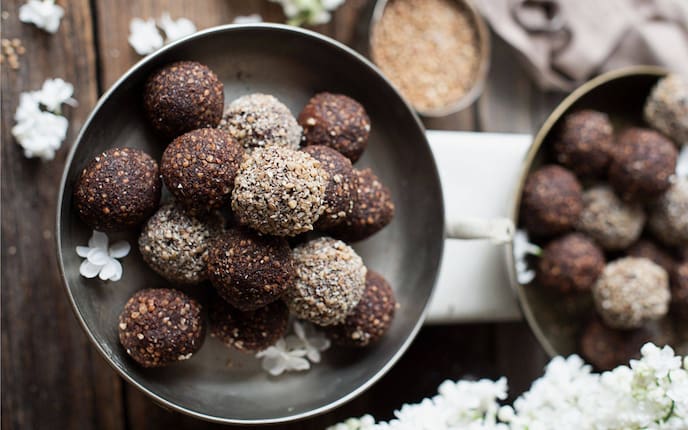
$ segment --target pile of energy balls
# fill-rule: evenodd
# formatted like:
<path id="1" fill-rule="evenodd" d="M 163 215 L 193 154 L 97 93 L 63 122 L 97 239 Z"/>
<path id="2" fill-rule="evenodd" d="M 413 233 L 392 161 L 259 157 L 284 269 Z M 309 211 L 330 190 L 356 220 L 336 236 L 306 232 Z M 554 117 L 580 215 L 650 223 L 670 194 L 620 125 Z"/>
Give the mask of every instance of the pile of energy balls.
<path id="1" fill-rule="evenodd" d="M 566 115 L 556 129 L 552 144 L 553 158 L 559 163 L 545 165 L 534 171 L 527 177 L 521 202 L 521 223 L 531 236 L 545 246 L 537 264 L 536 279 L 541 287 L 571 297 L 591 294 L 595 312 L 582 330 L 580 352 L 599 369 L 609 369 L 626 362 L 648 341 L 667 343 L 666 330 L 656 330 L 657 322 L 671 312 L 679 319 L 688 320 L 688 178 L 676 175 L 678 148 L 688 144 L 688 83 L 674 74 L 658 81 L 645 102 L 644 117 L 650 128 L 633 127 L 614 129 L 607 114 L 592 110 L 581 110 Z"/>
<path id="2" fill-rule="evenodd" d="M 139 252 L 150 267 L 172 285 L 213 284 L 214 298 L 208 303 L 209 333 L 229 346 L 245 352 L 262 351 L 275 343 L 286 333 L 290 315 L 320 326 L 336 345 L 362 347 L 377 341 L 388 330 L 397 306 L 392 289 L 382 276 L 366 268 L 360 256 L 346 243 L 370 237 L 391 222 L 395 211 L 390 192 L 370 169 L 358 170 L 352 166 L 366 149 L 371 123 L 361 104 L 344 95 L 320 93 L 311 98 L 297 119 L 276 97 L 264 94 L 249 94 L 232 101 L 225 110 L 223 84 L 205 64 L 183 60 L 163 67 L 148 78 L 144 91 L 144 105 L 150 125 L 168 143 L 159 165 L 149 154 L 135 148 L 113 148 L 97 156 L 83 170 L 75 185 L 74 202 L 81 219 L 98 231 L 111 232 L 139 229 Z M 156 288 L 137 291 L 126 304 L 119 318 L 119 339 L 128 354 L 143 367 L 159 367 L 190 358 L 202 346 L 205 334 L 205 317 L 199 302 L 175 288 Z M 174 199 L 160 205 L 163 182 Z"/>

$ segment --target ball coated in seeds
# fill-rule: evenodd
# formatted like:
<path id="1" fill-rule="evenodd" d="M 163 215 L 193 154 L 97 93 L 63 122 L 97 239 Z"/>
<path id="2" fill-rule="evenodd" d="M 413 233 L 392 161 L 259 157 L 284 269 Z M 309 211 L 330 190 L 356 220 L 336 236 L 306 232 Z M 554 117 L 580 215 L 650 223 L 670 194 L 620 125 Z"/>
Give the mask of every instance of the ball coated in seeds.
<path id="1" fill-rule="evenodd" d="M 583 208 L 582 197 L 582 187 L 574 175 L 565 168 L 555 165 L 548 165 L 530 173 L 525 183 L 521 200 L 520 217 L 524 226 L 529 233 L 535 236 L 549 236 L 559 234 L 571 230 L 577 221 Z"/>
<path id="2" fill-rule="evenodd" d="M 164 182 L 177 201 L 185 207 L 191 214 L 202 214 L 212 210 L 221 208 L 230 202 L 236 175 L 243 158 L 244 152 L 243 148 L 226 133 L 218 129 L 203 128 L 186 133 L 175 139 L 164 151 L 161 163 L 161 170 Z"/>
<path id="3" fill-rule="evenodd" d="M 544 249 L 537 268 L 537 279 L 542 286 L 554 289 L 564 293 L 589 291 L 605 267 L 605 258 L 603 253 L 592 240 L 580 233 L 570 233 L 562 237 L 549 242 Z"/>
<path id="4" fill-rule="evenodd" d="M 597 186 L 583 192 L 583 209 L 575 228 L 588 235 L 606 250 L 620 250 L 626 248 L 636 241 L 642 232 L 646 217 L 641 204 L 623 201 L 616 195 L 612 189 L 606 186 Z"/>
<path id="5" fill-rule="evenodd" d="M 257 93 L 240 97 L 232 102 L 225 111 L 218 128 L 225 130 L 235 139 L 247 149 L 260 147 L 277 146 L 293 149 L 298 149 L 301 137 L 301 128 L 288 108 L 276 98 L 270 95 Z"/>
<path id="6" fill-rule="evenodd" d="M 661 134 L 652 130 L 639 128 L 631 128 L 622 132 L 619 136 L 612 152 L 612 158 L 609 170 L 609 181 L 619 195 L 625 200 L 641 200 L 656 197 L 670 187 L 669 178 L 674 174 L 678 156 L 677 150 L 673 143 Z"/>
<path id="7" fill-rule="evenodd" d="M 251 311 L 278 300 L 286 291 L 292 288 L 295 276 L 291 250 L 284 238 L 263 236 L 247 229 L 233 228 L 214 241 L 209 250 L 208 257 L 208 276 L 219 295 L 233 306 L 243 311 Z"/>
<path id="8" fill-rule="evenodd" d="M 146 223 L 138 239 L 139 249 L 144 260 L 152 269 L 165 279 L 178 284 L 195 284 L 207 279 L 206 267 L 209 243 L 223 231 L 224 221 L 220 213 L 214 212 L 202 218 L 192 217 L 177 204 L 165 204 Z"/>
<path id="9" fill-rule="evenodd" d="M 671 281 L 671 290 L 672 300 L 671 304 L 672 312 L 681 318 L 688 319 L 688 261 L 684 261 L 681 263 L 676 265 L 672 274 Z"/>
<path id="10" fill-rule="evenodd" d="M 227 346 L 245 352 L 256 352 L 264 350 L 273 345 L 286 334 L 289 318 L 289 312 L 287 306 L 279 300 L 252 311 L 241 311 L 235 308 L 217 296 L 210 306 L 209 318 L 210 322 L 210 336 L 217 338 Z"/>
<path id="11" fill-rule="evenodd" d="M 688 178 L 679 178 L 651 207 L 649 218 L 649 227 L 651 232 L 666 245 L 673 246 L 688 246 Z"/>
<path id="12" fill-rule="evenodd" d="M 600 371 L 610 370 L 620 365 L 628 363 L 630 359 L 639 358 L 641 348 L 644 344 L 653 340 L 653 333 L 645 327 L 631 330 L 619 330 L 607 327 L 597 318 L 592 318 L 584 329 L 580 339 L 581 354 L 587 361 L 595 366 Z"/>
<path id="13" fill-rule="evenodd" d="M 321 326 L 327 326 L 343 322 L 346 317 L 356 306 L 364 293 L 365 287 L 367 270 L 362 260 L 353 249 L 343 242 L 326 237 L 322 237 L 308 242 L 294 249 L 293 255 L 295 271 L 297 275 L 295 285 L 287 291 L 284 298 L 292 313 L 301 319 L 307 320 Z"/>
<path id="14" fill-rule="evenodd" d="M 314 225 L 324 210 L 325 195 L 329 176 L 318 161 L 306 153 L 285 148 L 273 147 L 255 149 L 241 166 L 236 178 L 232 199 L 232 207 L 235 217 L 240 224 L 250 227 L 262 233 L 277 236 L 292 236 L 312 230 Z"/>
<path id="15" fill-rule="evenodd" d="M 654 128 L 668 136 L 678 145 L 688 145 L 688 82 L 680 76 L 676 74 L 670 74 L 667 77 L 660 79 L 653 89 L 645 104 L 644 111 L 645 120 Z"/>
<path id="16" fill-rule="evenodd" d="M 160 288 L 162 289 L 146 289 L 136 292 L 127 302 L 120 316 L 118 325 L 120 342 L 130 356 L 143 367 L 162 367 L 180 361 L 187 360 L 201 348 L 204 338 L 205 330 L 201 313 L 201 307 L 197 302 L 178 290 Z"/>
<path id="17" fill-rule="evenodd" d="M 299 116 L 298 121 L 303 128 L 303 139 L 304 145 L 323 145 L 331 147 L 350 159 L 353 164 L 358 160 L 366 148 L 371 127 L 370 120 L 363 106 L 351 98 L 344 95 L 324 92 L 312 97 Z"/>
<path id="18" fill-rule="evenodd" d="M 661 267 L 670 275 L 674 270 L 676 265 L 675 259 L 666 251 L 651 241 L 646 239 L 641 239 L 634 244 L 625 252 L 628 256 L 640 258 L 645 258 L 653 262 Z"/>
<path id="19" fill-rule="evenodd" d="M 668 273 L 658 265 L 645 258 L 626 257 L 607 264 L 603 272 L 593 287 L 593 299 L 598 313 L 607 325 L 614 328 L 625 329 L 637 328 L 650 321 L 659 319 L 667 313 L 670 299 Z"/>
<path id="20" fill-rule="evenodd" d="M 376 272 L 368 270 L 366 276 L 366 284 L 364 293 L 358 304 L 346 318 L 343 323 L 325 328 L 325 332 L 335 345 L 357 347 L 365 347 L 380 340 L 391 326 L 397 305 L 393 290 L 385 279 Z"/>
<path id="21" fill-rule="evenodd" d="M 132 148 L 112 148 L 97 156 L 84 168 L 74 187 L 74 200 L 76 208 L 82 220 L 95 229 L 104 232 L 115 232 L 135 228 L 149 218 L 159 205 L 161 193 L 161 183 L 158 166 L 155 160 L 143 151 Z"/>
<path id="22" fill-rule="evenodd" d="M 350 160 L 331 148 L 321 145 L 304 146 L 303 150 L 321 163 L 322 168 L 329 174 L 329 180 L 325 193 L 324 204 L 325 208 L 314 227 L 319 230 L 328 230 L 341 224 L 352 214 L 356 193 L 357 179 Z"/>
<path id="23" fill-rule="evenodd" d="M 613 129 L 608 116 L 604 113 L 592 110 L 583 110 L 565 116 L 553 146 L 557 161 L 581 176 L 601 176 L 605 174 L 610 160 L 610 153 L 613 143 Z"/>
<path id="24" fill-rule="evenodd" d="M 217 126 L 221 120 L 224 103 L 223 84 L 214 73 L 205 65 L 192 61 L 179 61 L 164 67 L 150 76 L 146 83 L 144 91 L 144 107 L 149 120 L 155 130 L 166 138 L 174 138 L 186 132 L 200 128 Z"/>

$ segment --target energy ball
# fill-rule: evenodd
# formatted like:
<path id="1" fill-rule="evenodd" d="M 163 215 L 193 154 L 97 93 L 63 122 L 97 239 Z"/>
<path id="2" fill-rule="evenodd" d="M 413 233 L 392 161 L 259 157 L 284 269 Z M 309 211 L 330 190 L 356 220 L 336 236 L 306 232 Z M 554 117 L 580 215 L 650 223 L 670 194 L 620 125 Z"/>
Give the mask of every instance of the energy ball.
<path id="1" fill-rule="evenodd" d="M 576 225 L 577 229 L 593 238 L 604 250 L 620 250 L 626 248 L 636 241 L 642 232 L 646 217 L 641 205 L 636 203 L 622 201 L 611 188 L 604 186 L 596 186 L 583 192 L 583 209 Z"/>
<path id="2" fill-rule="evenodd" d="M 149 120 L 156 131 L 166 138 L 173 138 L 191 130 L 208 127 L 216 127 L 220 122 L 224 105 L 223 84 L 213 72 L 206 66 L 197 62 L 189 61 L 179 61 L 171 64 L 157 71 L 147 79 L 144 91 L 144 107 Z"/>
<path id="3" fill-rule="evenodd" d="M 564 293 L 589 291 L 605 267 L 605 259 L 604 255 L 594 242 L 582 234 L 578 233 L 570 233 L 562 237 L 549 242 L 544 249 L 537 268 L 537 278 L 540 284 L 547 288 L 554 289 Z"/>
<path id="4" fill-rule="evenodd" d="M 313 230 L 313 226 L 323 211 L 329 176 L 318 161 L 306 153 L 280 147 L 256 148 L 241 166 L 236 178 L 232 199 L 232 208 L 238 222 L 262 233 L 277 236 L 292 236 Z"/>
<path id="5" fill-rule="evenodd" d="M 161 170 L 164 182 L 177 201 L 193 214 L 201 214 L 227 205 L 230 201 L 236 175 L 243 158 L 244 152 L 243 148 L 226 133 L 218 129 L 203 128 L 186 133 L 175 139 L 164 151 L 161 163 Z"/>
<path id="6" fill-rule="evenodd" d="M 376 342 L 384 335 L 391 325 L 397 305 L 392 288 L 382 276 L 374 271 L 367 270 L 365 290 L 358 304 L 346 318 L 343 323 L 325 328 L 326 333 L 333 343 L 341 346 L 364 347 Z"/>
<path id="7" fill-rule="evenodd" d="M 621 133 L 612 152 L 612 158 L 609 170 L 609 181 L 616 191 L 625 200 L 654 198 L 669 188 L 670 184 L 669 180 L 675 171 L 678 155 L 677 149 L 672 142 L 659 133 L 648 129 L 636 128 L 630 128 Z"/>
<path id="8" fill-rule="evenodd" d="M 173 204 L 168 204 L 163 206 L 148 220 L 138 239 L 139 249 L 144 260 L 154 271 L 167 280 L 177 284 L 196 284 L 207 279 L 206 267 L 208 254 L 208 244 L 223 231 L 224 221 L 219 211 L 212 213 L 202 219 L 188 215 L 180 206 Z"/>
<path id="9" fill-rule="evenodd" d="M 224 113 L 219 127 L 227 132 L 247 149 L 260 147 L 275 146 L 298 149 L 301 136 L 301 128 L 288 108 L 276 98 L 270 95 L 257 93 L 241 97 L 233 101 Z"/>
<path id="10" fill-rule="evenodd" d="M 371 125 L 370 120 L 363 106 L 351 98 L 344 95 L 324 92 L 312 97 L 299 116 L 298 121 L 303 128 L 303 141 L 305 145 L 323 145 L 331 147 L 350 159 L 353 164 L 358 160 L 367 146 Z"/>
<path id="11" fill-rule="evenodd" d="M 148 219 L 157 208 L 161 197 L 161 183 L 158 166 L 155 160 L 143 151 L 132 148 L 112 148 L 97 156 L 84 168 L 74 187 L 74 199 L 76 208 L 82 220 L 95 229 L 104 232 L 122 231 L 136 227 Z"/>
<path id="12" fill-rule="evenodd" d="M 574 175 L 566 169 L 556 165 L 547 165 L 529 174 L 524 187 L 521 202 L 521 218 L 524 226 L 529 233 L 535 236 L 549 236 L 563 233 L 573 228 L 578 219 L 583 208 L 582 195 L 582 187 Z"/>
<path id="13" fill-rule="evenodd" d="M 369 168 L 361 170 L 353 169 L 356 177 L 356 195 L 351 214 L 344 222 L 330 231 L 333 236 L 352 242 L 363 240 L 378 232 L 392 221 L 395 211 L 395 206 L 392 200 L 390 191 Z"/>
<path id="14" fill-rule="evenodd" d="M 670 187 L 651 207 L 649 218 L 649 227 L 651 232 L 666 245 L 673 246 L 688 246 L 688 178 L 681 178 Z"/>
<path id="15" fill-rule="evenodd" d="M 567 115 L 563 120 L 558 137 L 553 145 L 557 161 L 581 176 L 594 177 L 605 175 L 610 159 L 610 153 L 613 143 L 613 128 L 608 116 L 604 113 L 592 110 L 583 110 Z"/>
<path id="16" fill-rule="evenodd" d="M 324 204 L 325 208 L 323 213 L 319 218 L 315 226 L 318 230 L 328 230 L 341 224 L 352 213 L 356 194 L 357 179 L 350 160 L 332 148 L 321 145 L 313 145 L 303 148 L 304 151 L 320 162 L 322 167 L 329 174 L 329 181 L 325 193 Z"/>
<path id="17" fill-rule="evenodd" d="M 684 261 L 675 267 L 672 277 L 671 284 L 672 303 L 671 306 L 674 313 L 679 316 L 685 319 L 688 319 L 688 261 Z"/>
<path id="18" fill-rule="evenodd" d="M 146 289 L 136 292 L 127 302 L 119 318 L 119 339 L 128 354 L 143 367 L 162 367 L 180 361 L 187 360 L 202 347 L 205 332 L 200 305 L 194 300 L 177 290 L 162 288 L 158 289 Z"/>
<path id="19" fill-rule="evenodd" d="M 600 371 L 610 370 L 622 364 L 627 364 L 630 359 L 639 358 L 641 347 L 646 343 L 654 340 L 653 333 L 648 329 L 643 327 L 632 330 L 617 330 L 606 326 L 597 318 L 592 318 L 584 329 L 580 341 L 581 354 L 587 361 L 595 366 Z"/>
<path id="20" fill-rule="evenodd" d="M 650 321 L 662 318 L 667 312 L 670 298 L 668 273 L 658 265 L 645 258 L 625 257 L 608 264 L 593 287 L 593 299 L 598 312 L 606 324 L 612 328 L 625 329 L 637 328 Z"/>
<path id="21" fill-rule="evenodd" d="M 678 145 L 688 145 L 688 82 L 676 74 L 671 74 L 661 80 L 656 84 L 646 102 L 644 109 L 644 115 L 647 122 L 654 128 L 671 138 Z"/>
<path id="22" fill-rule="evenodd" d="M 241 311 L 235 308 L 220 298 L 216 298 L 210 306 L 209 318 L 210 322 L 210 336 L 217 338 L 227 346 L 232 347 L 244 352 L 256 352 L 261 351 L 275 344 L 279 339 L 285 335 L 288 327 L 289 313 L 287 306 L 279 300 L 252 311 Z"/>
<path id="23" fill-rule="evenodd" d="M 230 229 L 210 246 L 208 257 L 208 276 L 219 295 L 233 306 L 242 311 L 251 311 L 276 301 L 288 290 L 292 288 L 295 277 L 294 267 L 290 247 L 284 238 L 262 236 L 247 229 Z"/>
<path id="24" fill-rule="evenodd" d="M 676 265 L 676 262 L 670 254 L 649 240 L 641 239 L 630 247 L 626 252 L 628 256 L 640 258 L 645 258 L 653 262 L 661 267 L 669 274 L 673 272 Z"/>
<path id="25" fill-rule="evenodd" d="M 355 307 L 363 295 L 366 283 L 366 269 L 361 258 L 356 254 L 354 250 L 343 242 L 326 237 L 322 237 L 311 241 L 294 249 L 293 256 L 297 276 L 294 287 L 290 288 L 285 295 L 285 300 L 290 309 L 298 318 L 307 320 L 321 326 L 329 326 L 343 322 L 347 316 Z"/>

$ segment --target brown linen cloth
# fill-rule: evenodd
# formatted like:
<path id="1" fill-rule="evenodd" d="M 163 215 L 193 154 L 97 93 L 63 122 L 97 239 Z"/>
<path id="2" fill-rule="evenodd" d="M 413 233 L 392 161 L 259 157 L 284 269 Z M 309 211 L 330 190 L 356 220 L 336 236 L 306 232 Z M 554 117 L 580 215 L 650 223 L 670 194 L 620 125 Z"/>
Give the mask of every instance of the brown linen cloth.
<path id="1" fill-rule="evenodd" d="M 688 77 L 688 0 L 473 0 L 477 7 L 486 18 L 495 32 L 521 53 L 536 82 L 544 89 L 570 90 L 595 74 L 633 64 L 652 64 L 664 66 Z"/>

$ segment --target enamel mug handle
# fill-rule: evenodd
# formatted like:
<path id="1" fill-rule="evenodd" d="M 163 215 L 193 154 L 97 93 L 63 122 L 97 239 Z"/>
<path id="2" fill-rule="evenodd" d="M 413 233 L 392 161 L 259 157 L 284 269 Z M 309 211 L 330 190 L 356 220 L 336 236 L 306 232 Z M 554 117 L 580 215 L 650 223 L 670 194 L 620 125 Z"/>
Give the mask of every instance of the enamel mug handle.
<path id="1" fill-rule="evenodd" d="M 489 240 L 495 244 L 505 244 L 511 242 L 515 233 L 515 227 L 513 221 L 507 218 L 499 218 L 487 219 L 467 217 L 453 220 L 446 220 L 446 234 L 449 239 L 485 239 Z"/>

